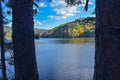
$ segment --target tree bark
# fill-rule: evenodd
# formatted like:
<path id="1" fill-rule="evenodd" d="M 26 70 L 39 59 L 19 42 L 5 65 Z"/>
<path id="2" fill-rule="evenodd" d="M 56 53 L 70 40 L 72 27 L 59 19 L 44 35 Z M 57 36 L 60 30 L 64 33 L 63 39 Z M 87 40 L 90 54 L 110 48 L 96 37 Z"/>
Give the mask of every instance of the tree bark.
<path id="1" fill-rule="evenodd" d="M 5 53 L 4 44 L 4 33 L 3 22 L 3 18 L 2 11 L 1 0 L 0 2 L 0 40 L 1 54 L 1 58 L 2 70 L 3 80 L 7 80 L 6 71 L 5 57 Z"/>
<path id="2" fill-rule="evenodd" d="M 94 70 L 95 68 L 94 75 L 94 80 L 120 80 L 120 0 L 96 0 L 96 28 L 95 35 L 96 33 L 95 41 L 96 45 L 95 48 L 96 46 L 95 57 L 95 66 Z"/>
<path id="3" fill-rule="evenodd" d="M 33 19 L 33 0 L 14 0 L 13 11 L 13 26 L 12 24 L 13 31 L 12 35 L 13 41 L 13 46 L 14 56 L 15 72 L 15 80 L 38 80 L 38 74 L 36 60 L 35 49 L 34 40 L 34 36 Z"/>

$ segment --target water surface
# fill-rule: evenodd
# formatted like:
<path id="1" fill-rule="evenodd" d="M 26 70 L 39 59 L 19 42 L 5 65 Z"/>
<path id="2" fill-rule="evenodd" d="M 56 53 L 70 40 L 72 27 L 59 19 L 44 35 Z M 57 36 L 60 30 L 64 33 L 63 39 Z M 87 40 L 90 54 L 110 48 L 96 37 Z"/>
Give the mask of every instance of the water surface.
<path id="1" fill-rule="evenodd" d="M 38 66 L 39 76 L 40 80 L 92 80 L 93 75 L 94 59 L 94 49 L 95 51 L 94 44 L 94 39 L 90 38 L 85 38 L 67 39 L 55 39 L 51 38 L 47 39 L 43 38 L 45 39 L 40 38 L 42 39 L 36 40 L 36 53 Z"/>

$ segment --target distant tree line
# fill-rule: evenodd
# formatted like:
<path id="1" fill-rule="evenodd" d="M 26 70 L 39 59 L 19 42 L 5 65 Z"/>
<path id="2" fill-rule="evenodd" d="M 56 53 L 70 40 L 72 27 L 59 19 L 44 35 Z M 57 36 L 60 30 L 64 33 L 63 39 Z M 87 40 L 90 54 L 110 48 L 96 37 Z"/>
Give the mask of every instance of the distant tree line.
<path id="1" fill-rule="evenodd" d="M 84 19 L 79 18 L 81 19 L 76 19 L 75 21 L 63 24 L 61 24 L 61 25 L 56 27 L 52 29 L 47 31 L 41 35 L 41 37 L 46 38 L 72 38 L 87 37 L 94 37 L 95 22 L 95 17 L 88 17 L 86 18 L 82 18 Z"/>

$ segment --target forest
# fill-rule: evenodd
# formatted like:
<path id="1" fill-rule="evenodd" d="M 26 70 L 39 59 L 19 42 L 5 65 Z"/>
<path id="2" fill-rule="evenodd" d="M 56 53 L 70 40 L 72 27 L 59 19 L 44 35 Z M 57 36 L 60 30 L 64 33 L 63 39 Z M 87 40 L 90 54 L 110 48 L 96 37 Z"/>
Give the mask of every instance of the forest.
<path id="1" fill-rule="evenodd" d="M 8 26 L 4 26 L 4 35 L 5 39 L 10 40 L 12 39 L 12 27 Z M 47 31 L 46 29 L 39 29 L 35 28 L 34 31 L 34 35 L 35 39 L 41 38 L 40 37 L 43 33 Z"/>
<path id="2" fill-rule="evenodd" d="M 95 37 L 94 33 L 95 25 L 95 18 L 93 17 L 87 17 L 89 18 L 77 19 L 74 21 L 63 24 L 60 25 L 50 30 L 48 30 L 40 36 L 43 38 L 73 38 L 88 37 Z"/>
<path id="3" fill-rule="evenodd" d="M 77 19 L 74 21 L 59 25 L 60 26 L 54 27 L 55 28 L 49 30 L 43 29 L 38 29 L 36 28 L 34 29 L 35 33 L 34 32 L 35 36 L 36 39 L 41 38 L 78 38 L 83 37 L 81 38 L 86 37 L 95 37 L 94 28 L 95 30 L 95 18 L 93 17 L 87 17 L 89 18 Z M 11 27 L 9 27 L 5 26 L 5 38 L 7 39 L 11 39 L 12 31 Z"/>

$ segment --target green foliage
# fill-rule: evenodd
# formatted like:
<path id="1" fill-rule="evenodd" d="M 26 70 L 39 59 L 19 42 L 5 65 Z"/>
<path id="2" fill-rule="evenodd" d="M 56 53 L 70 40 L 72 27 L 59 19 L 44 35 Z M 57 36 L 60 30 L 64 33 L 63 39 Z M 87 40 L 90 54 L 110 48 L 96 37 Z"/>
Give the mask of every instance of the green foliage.
<path id="1" fill-rule="evenodd" d="M 45 32 L 42 36 L 41 34 L 41 37 L 46 38 L 72 38 L 87 37 L 94 37 L 94 33 L 95 23 L 95 18 L 93 17 L 87 17 L 89 18 L 80 19 L 76 19 L 75 21 L 64 24 L 61 24 L 61 25 L 54 28 Z"/>
<path id="2" fill-rule="evenodd" d="M 10 27 L 6 27 L 5 25 L 4 30 L 5 39 L 11 39 L 12 38 L 12 34 L 11 36 L 12 32 L 12 29 Z"/>
<path id="3" fill-rule="evenodd" d="M 46 38 L 72 38 L 87 37 L 94 37 L 95 20 L 95 18 L 93 17 L 88 17 L 83 19 L 79 18 L 81 19 L 76 19 L 75 21 L 66 23 L 67 24 L 62 24 L 50 30 L 41 29 L 37 29 L 33 30 L 35 31 L 35 38 L 37 39 L 41 37 Z M 11 37 L 12 31 L 11 27 L 4 27 L 5 29 L 5 39 L 11 39 L 12 35 Z"/>
<path id="4" fill-rule="evenodd" d="M 7 26 L 6 27 L 5 25 L 4 30 L 5 39 L 11 40 L 12 38 L 12 28 Z M 35 34 L 35 38 L 37 39 L 47 30 L 43 29 L 34 29 Z"/>
<path id="5" fill-rule="evenodd" d="M 41 35 L 45 32 L 47 31 L 44 29 L 34 29 L 34 35 L 35 39 L 39 39 Z"/>
<path id="6" fill-rule="evenodd" d="M 39 39 L 40 37 L 40 35 L 38 34 L 36 34 L 34 35 L 35 39 Z"/>

